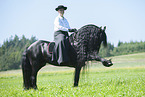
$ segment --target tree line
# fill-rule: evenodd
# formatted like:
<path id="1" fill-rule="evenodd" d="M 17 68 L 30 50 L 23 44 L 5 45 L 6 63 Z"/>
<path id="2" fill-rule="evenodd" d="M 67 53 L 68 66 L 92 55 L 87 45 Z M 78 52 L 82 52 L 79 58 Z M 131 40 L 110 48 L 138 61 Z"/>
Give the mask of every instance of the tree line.
<path id="1" fill-rule="evenodd" d="M 13 37 L 11 37 L 5 41 L 4 42 L 0 47 L 0 71 L 8 70 L 13 69 L 17 69 L 21 68 L 21 64 L 22 54 L 24 50 L 34 42 L 38 40 L 39 39 L 35 39 L 37 38 L 33 36 L 29 39 L 27 38 L 23 35 L 21 39 L 16 35 Z M 131 41 L 127 43 L 128 42 L 122 43 L 124 42 L 119 41 L 117 47 L 114 47 L 114 45 L 110 43 L 108 43 L 108 47 L 106 48 L 105 49 L 102 45 L 99 52 L 99 55 L 102 57 L 107 57 L 121 55 L 136 53 L 141 52 L 145 52 L 145 42 L 141 41 L 140 42 L 134 41 L 136 42 Z"/>
<path id="2" fill-rule="evenodd" d="M 23 51 L 27 48 L 25 47 L 27 47 L 31 44 L 37 40 L 35 36 L 34 38 L 32 35 L 31 39 L 26 38 L 24 35 L 23 35 L 21 39 L 16 35 L 15 35 L 13 39 L 12 35 L 10 38 L 5 41 L 4 42 L 2 46 L 1 44 L 0 51 L 0 71 L 8 70 L 13 69 L 17 69 L 21 68 L 21 61 Z"/>
<path id="3" fill-rule="evenodd" d="M 105 48 L 102 46 L 101 46 L 99 54 L 100 56 L 105 57 L 115 56 L 122 55 L 130 54 L 134 53 L 145 52 L 145 40 L 144 42 L 142 41 L 139 42 L 135 41 L 136 42 L 132 41 L 123 43 L 124 42 L 119 41 L 117 47 L 113 47 L 115 46 L 110 43 L 108 43 L 108 46 L 109 47 Z"/>

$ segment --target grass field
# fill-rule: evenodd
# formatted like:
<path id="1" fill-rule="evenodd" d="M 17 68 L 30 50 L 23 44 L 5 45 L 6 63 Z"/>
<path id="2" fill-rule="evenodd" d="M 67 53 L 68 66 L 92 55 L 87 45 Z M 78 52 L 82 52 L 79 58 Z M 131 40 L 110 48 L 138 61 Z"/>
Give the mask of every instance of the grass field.
<path id="1" fill-rule="evenodd" d="M 68 68 L 56 67 L 47 65 L 41 69 L 38 75 L 38 90 L 33 90 L 23 91 L 22 82 L 22 75 L 21 70 L 15 70 L 0 72 L 0 97 L 30 97 L 57 97 L 55 96 L 62 97 L 113 97 L 145 97 L 145 53 L 140 53 L 136 54 L 126 55 L 112 57 L 114 65 L 112 67 L 108 68 L 104 67 L 103 65 L 99 63 L 94 61 L 84 75 L 84 73 L 81 74 L 81 75 L 79 87 L 73 87 L 74 68 Z"/>

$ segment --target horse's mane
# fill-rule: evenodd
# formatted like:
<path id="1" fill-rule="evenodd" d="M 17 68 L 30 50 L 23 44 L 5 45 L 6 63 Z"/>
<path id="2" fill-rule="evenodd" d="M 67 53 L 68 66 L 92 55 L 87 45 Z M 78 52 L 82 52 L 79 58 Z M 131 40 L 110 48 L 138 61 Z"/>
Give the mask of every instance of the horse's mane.
<path id="1" fill-rule="evenodd" d="M 92 24 L 88 24 L 90 25 L 86 25 L 80 28 L 77 33 L 74 34 L 70 37 L 74 37 L 72 42 L 76 43 L 75 48 L 76 46 L 76 50 L 78 54 L 78 60 L 85 60 L 85 61 L 89 58 L 90 54 L 90 53 L 94 52 L 94 51 L 98 53 L 100 48 L 100 45 L 103 40 L 102 41 L 102 37 L 103 33 L 102 35 L 103 30 L 97 26 Z M 105 37 L 104 39 L 106 39 L 106 34 L 105 34 L 104 38 Z"/>

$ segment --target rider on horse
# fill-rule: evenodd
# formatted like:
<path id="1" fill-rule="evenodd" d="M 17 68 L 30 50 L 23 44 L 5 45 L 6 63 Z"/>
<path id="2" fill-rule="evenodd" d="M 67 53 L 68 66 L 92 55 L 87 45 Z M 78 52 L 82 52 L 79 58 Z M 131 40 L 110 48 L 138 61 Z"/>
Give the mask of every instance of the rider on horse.
<path id="1" fill-rule="evenodd" d="M 55 45 L 52 56 L 52 61 L 56 61 L 59 65 L 68 64 L 69 62 L 76 61 L 76 55 L 77 55 L 75 50 L 74 49 L 71 45 L 69 41 L 69 36 L 68 32 L 74 32 L 78 31 L 75 29 L 71 29 L 67 20 L 64 16 L 64 10 L 65 10 L 68 8 L 63 6 L 64 5 L 60 5 L 54 10 L 58 11 L 59 15 L 55 18 L 54 25 L 54 37 Z"/>

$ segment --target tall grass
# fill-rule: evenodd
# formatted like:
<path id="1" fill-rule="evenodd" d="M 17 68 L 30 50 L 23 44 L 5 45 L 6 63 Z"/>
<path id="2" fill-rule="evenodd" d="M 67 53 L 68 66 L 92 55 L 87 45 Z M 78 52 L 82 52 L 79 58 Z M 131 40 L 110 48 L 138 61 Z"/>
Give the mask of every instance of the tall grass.
<path id="1" fill-rule="evenodd" d="M 0 96 L 3 97 L 10 97 L 8 96 L 15 97 L 56 97 L 54 96 L 63 97 L 106 97 L 123 97 L 121 96 L 130 97 L 144 97 L 145 95 L 145 87 L 144 89 L 145 83 L 145 57 L 145 53 L 138 53 L 140 54 L 136 54 L 121 56 L 113 57 L 114 66 L 110 67 L 112 68 L 107 68 L 103 67 L 100 63 L 92 62 L 92 66 L 89 70 L 85 75 L 81 75 L 79 87 L 73 87 L 73 85 L 74 69 L 68 68 L 62 68 L 46 66 L 39 72 L 38 77 L 38 83 L 37 81 L 38 86 L 38 90 L 33 90 L 23 91 L 22 82 L 22 77 L 21 70 L 9 71 L 4 72 L 0 72 Z"/>

